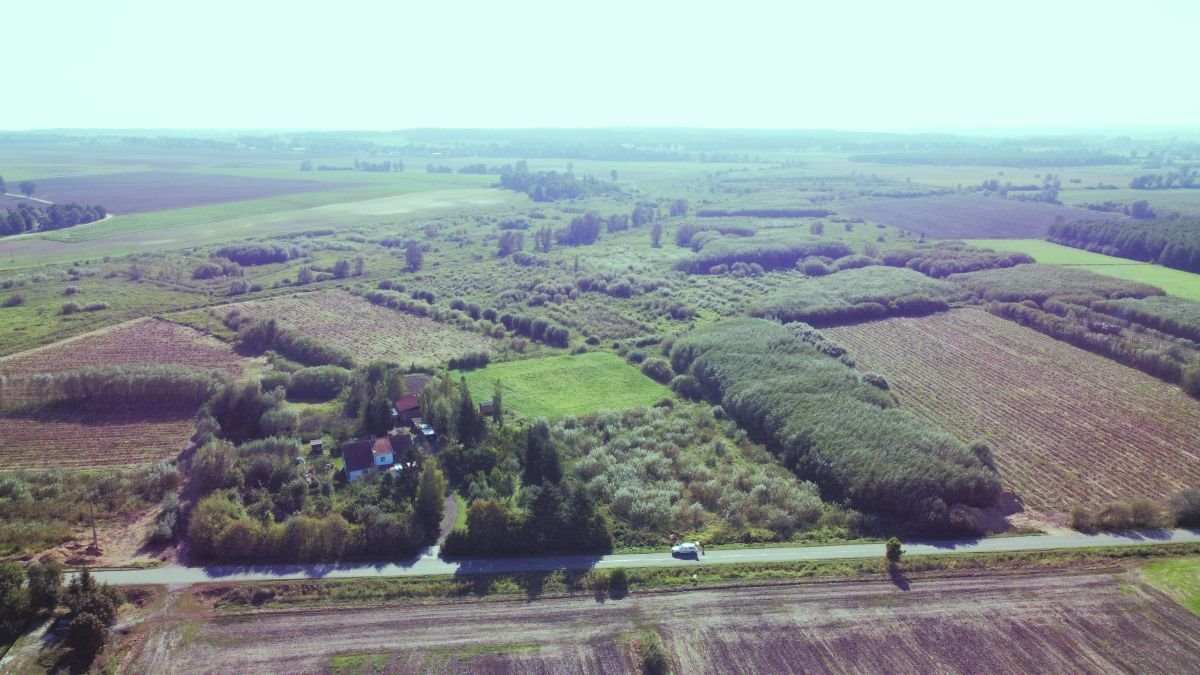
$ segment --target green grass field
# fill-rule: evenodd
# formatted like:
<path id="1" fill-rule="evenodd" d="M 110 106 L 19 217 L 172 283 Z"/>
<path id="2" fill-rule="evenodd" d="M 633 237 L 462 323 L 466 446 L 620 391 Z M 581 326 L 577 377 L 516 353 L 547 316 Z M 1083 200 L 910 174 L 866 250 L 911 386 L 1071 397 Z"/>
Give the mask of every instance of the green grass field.
<path id="1" fill-rule="evenodd" d="M 1035 239 L 1005 240 L 979 240 L 968 240 L 968 243 L 1001 251 L 1011 251 L 1027 253 L 1041 263 L 1085 268 L 1094 272 L 1122 279 L 1150 284 L 1159 287 L 1171 295 L 1200 301 L 1200 275 L 1183 271 L 1117 257 L 1113 257 Z"/>
<path id="2" fill-rule="evenodd" d="M 1190 611 L 1200 616 L 1200 558 L 1193 557 L 1173 560 L 1164 560 L 1148 564 L 1143 569 L 1146 577 L 1150 584 L 1174 598 Z"/>
<path id="3" fill-rule="evenodd" d="M 551 419 L 583 414 L 602 409 L 621 409 L 652 404 L 671 395 L 670 390 L 645 376 L 618 356 L 601 351 L 577 355 L 557 356 L 494 364 L 481 369 L 451 374 L 455 379 L 464 374 L 476 400 L 485 400 L 491 397 L 496 379 L 501 380 L 504 408 L 527 418 L 545 417 Z"/>

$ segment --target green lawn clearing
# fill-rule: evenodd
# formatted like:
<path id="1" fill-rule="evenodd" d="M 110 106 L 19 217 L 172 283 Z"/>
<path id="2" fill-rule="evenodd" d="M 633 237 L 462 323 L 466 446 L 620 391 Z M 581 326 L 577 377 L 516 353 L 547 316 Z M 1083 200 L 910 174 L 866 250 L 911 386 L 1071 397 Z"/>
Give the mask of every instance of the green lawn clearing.
<path id="1" fill-rule="evenodd" d="M 1150 284 L 1161 288 L 1169 294 L 1200 301 L 1200 275 L 1157 265 L 1104 255 L 1036 239 L 1020 239 L 1006 240 L 979 239 L 967 241 L 973 245 L 1004 251 L 1024 252 L 1032 256 L 1040 263 L 1079 267 L 1117 278 Z"/>
<path id="2" fill-rule="evenodd" d="M 1174 598 L 1191 612 L 1200 615 L 1200 556 L 1170 560 L 1162 560 L 1148 564 L 1143 569 L 1146 577 L 1150 584 Z"/>
<path id="3" fill-rule="evenodd" d="M 490 400 L 496 379 L 501 380 L 504 409 L 527 418 L 545 417 L 551 419 L 583 414 L 602 409 L 621 409 L 652 404 L 671 395 L 670 390 L 647 377 L 616 355 L 604 352 L 594 352 L 585 354 L 558 356 L 495 364 L 479 369 L 452 374 L 455 380 L 464 375 L 476 400 Z"/>

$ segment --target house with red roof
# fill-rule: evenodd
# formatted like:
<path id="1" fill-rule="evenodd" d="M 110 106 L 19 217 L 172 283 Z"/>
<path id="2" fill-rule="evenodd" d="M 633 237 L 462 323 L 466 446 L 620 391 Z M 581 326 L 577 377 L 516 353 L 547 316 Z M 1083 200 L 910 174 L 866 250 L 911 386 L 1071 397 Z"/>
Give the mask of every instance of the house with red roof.
<path id="1" fill-rule="evenodd" d="M 372 471 L 386 471 L 405 458 L 413 446 L 411 437 L 406 431 L 379 437 L 370 436 L 366 438 L 344 444 L 341 449 L 344 461 L 346 477 L 349 481 L 353 481 Z"/>

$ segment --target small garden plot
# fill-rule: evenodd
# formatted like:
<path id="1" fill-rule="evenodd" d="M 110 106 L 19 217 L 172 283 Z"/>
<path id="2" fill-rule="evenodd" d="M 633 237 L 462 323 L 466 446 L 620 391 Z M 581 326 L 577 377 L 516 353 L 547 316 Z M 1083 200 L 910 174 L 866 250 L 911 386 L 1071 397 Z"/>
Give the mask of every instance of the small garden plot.
<path id="1" fill-rule="evenodd" d="M 12 376 L 62 372 L 92 366 L 106 366 L 140 364 L 178 365 L 223 371 L 235 375 L 240 374 L 248 361 L 236 354 L 230 346 L 188 327 L 161 320 L 148 318 L 129 322 L 0 359 L 0 375 Z"/>
<path id="2" fill-rule="evenodd" d="M 601 410 L 617 410 L 648 405 L 672 396 L 670 390 L 647 377 L 616 355 L 603 352 L 594 352 L 585 354 L 558 356 L 495 364 L 479 369 L 453 374 L 454 379 L 463 374 L 476 400 L 491 399 L 496 380 L 501 380 L 504 409 L 528 418 L 546 417 L 551 419 Z"/>
<path id="3" fill-rule="evenodd" d="M 309 335 L 329 344 L 349 351 L 357 362 L 364 363 L 376 360 L 386 360 L 406 365 L 413 363 L 431 366 L 441 365 L 450 359 L 469 353 L 490 351 L 496 344 L 494 339 L 429 319 L 378 306 L 343 291 L 322 291 L 232 305 L 245 316 L 274 320 L 300 333 Z"/>

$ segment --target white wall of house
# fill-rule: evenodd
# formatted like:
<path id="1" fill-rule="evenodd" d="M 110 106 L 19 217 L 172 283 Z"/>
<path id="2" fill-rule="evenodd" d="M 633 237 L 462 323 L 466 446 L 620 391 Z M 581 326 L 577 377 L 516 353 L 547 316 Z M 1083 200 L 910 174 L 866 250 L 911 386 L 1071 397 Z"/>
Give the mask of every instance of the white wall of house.
<path id="1" fill-rule="evenodd" d="M 375 462 L 376 466 L 389 465 L 394 463 L 394 457 L 392 453 L 381 455 L 375 455 Z"/>
<path id="2" fill-rule="evenodd" d="M 353 471 L 349 472 L 348 477 L 348 481 L 353 481 L 357 479 L 362 476 L 364 470 Z"/>

